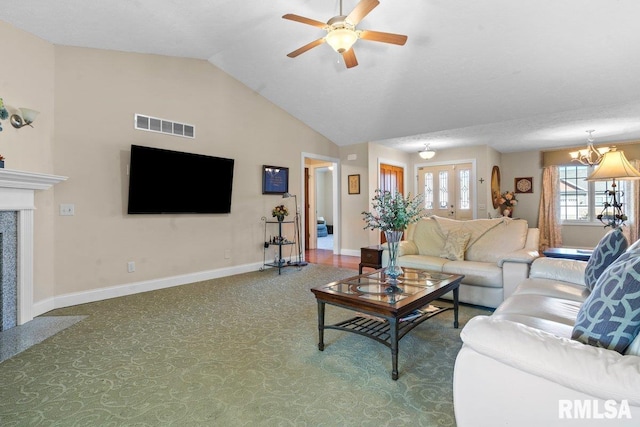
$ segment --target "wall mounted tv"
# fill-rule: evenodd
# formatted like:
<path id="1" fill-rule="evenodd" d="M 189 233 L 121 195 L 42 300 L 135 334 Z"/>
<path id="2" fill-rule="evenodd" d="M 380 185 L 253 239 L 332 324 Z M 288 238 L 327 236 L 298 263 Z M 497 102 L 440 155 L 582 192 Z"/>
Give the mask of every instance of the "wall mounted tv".
<path id="1" fill-rule="evenodd" d="M 230 213 L 231 207 L 234 164 L 234 160 L 225 158 L 167 150 L 136 145 L 131 145 L 129 181 L 128 214 L 209 214 Z"/>

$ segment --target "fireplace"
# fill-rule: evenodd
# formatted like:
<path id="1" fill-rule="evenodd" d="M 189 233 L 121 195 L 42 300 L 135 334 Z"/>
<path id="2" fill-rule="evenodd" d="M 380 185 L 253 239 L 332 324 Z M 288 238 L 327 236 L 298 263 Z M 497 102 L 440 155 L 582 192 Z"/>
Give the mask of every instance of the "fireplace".
<path id="1" fill-rule="evenodd" d="M 0 169 L 0 284 L 2 285 L 0 297 L 0 319 L 2 319 L 2 330 L 25 323 L 33 319 L 33 251 L 34 241 L 33 212 L 35 208 L 34 198 L 36 190 L 46 190 L 55 184 L 67 179 L 67 177 L 5 169 Z"/>
<path id="2" fill-rule="evenodd" d="M 17 318 L 17 212 L 13 211 L 0 211 L 0 331 L 6 330 L 16 326 Z"/>

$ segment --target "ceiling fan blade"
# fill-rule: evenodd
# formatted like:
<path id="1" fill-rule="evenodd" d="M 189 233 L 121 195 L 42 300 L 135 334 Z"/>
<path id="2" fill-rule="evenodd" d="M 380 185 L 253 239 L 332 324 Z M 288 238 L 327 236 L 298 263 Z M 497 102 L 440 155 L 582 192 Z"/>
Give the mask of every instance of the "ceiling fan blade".
<path id="1" fill-rule="evenodd" d="M 358 64 L 355 54 L 354 49 L 352 48 L 342 53 L 342 56 L 345 62 L 345 64 L 347 68 L 351 68 L 357 66 Z"/>
<path id="2" fill-rule="evenodd" d="M 289 56 L 287 57 L 294 58 L 307 51 L 325 42 L 325 38 L 320 38 L 303 46 L 296 50 L 286 55 Z"/>
<path id="3" fill-rule="evenodd" d="M 362 30 L 358 33 L 360 38 L 365 40 L 381 42 L 399 45 L 404 45 L 408 38 L 406 35 L 395 34 L 375 31 L 366 30 Z"/>
<path id="4" fill-rule="evenodd" d="M 319 21 L 308 18 L 293 14 L 287 14 L 282 17 L 282 18 L 298 22 L 317 27 L 323 29 L 328 26 L 327 25 L 327 24 Z"/>
<path id="5" fill-rule="evenodd" d="M 349 22 L 355 26 L 367 15 L 376 7 L 381 3 L 377 0 L 361 0 L 352 11 L 348 15 L 345 20 Z"/>

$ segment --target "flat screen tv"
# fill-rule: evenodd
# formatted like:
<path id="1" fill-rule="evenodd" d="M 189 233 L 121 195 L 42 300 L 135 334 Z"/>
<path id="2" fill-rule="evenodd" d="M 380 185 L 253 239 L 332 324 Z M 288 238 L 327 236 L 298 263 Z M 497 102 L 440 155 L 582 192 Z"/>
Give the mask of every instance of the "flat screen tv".
<path id="1" fill-rule="evenodd" d="M 234 160 L 225 158 L 132 145 L 129 178 L 128 214 L 213 214 L 230 213 L 231 207 L 234 164 Z"/>

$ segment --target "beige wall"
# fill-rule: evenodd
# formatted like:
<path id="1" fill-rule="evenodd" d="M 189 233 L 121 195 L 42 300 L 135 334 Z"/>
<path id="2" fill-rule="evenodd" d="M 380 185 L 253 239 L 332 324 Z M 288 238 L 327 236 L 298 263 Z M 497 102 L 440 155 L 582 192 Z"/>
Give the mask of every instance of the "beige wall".
<path id="1" fill-rule="evenodd" d="M 527 220 L 530 227 L 537 227 L 541 192 L 542 172 L 541 160 L 542 156 L 539 151 L 528 151 L 530 152 L 507 153 L 502 154 L 501 163 L 501 183 L 502 191 L 515 191 L 515 178 L 526 177 L 533 177 L 533 193 L 521 193 L 515 195 L 518 203 L 514 210 L 514 217 L 522 218 Z"/>
<path id="2" fill-rule="evenodd" d="M 340 238 L 341 254 L 359 256 L 361 247 L 370 246 L 369 233 L 364 228 L 361 212 L 369 209 L 370 194 L 375 190 L 376 181 L 371 181 L 369 166 L 369 143 L 361 143 L 340 148 L 341 180 L 340 186 L 341 202 L 341 231 Z M 348 194 L 348 175 L 355 175 L 360 174 L 360 194 L 354 195 Z M 356 156 L 354 160 L 349 160 L 350 155 Z"/>
<path id="3" fill-rule="evenodd" d="M 55 172 L 70 178 L 55 189 L 55 204 L 74 203 L 77 210 L 74 217 L 55 217 L 56 294 L 60 295 L 135 282 L 261 262 L 264 229 L 260 218 L 282 201 L 281 196 L 261 195 L 261 173 L 263 163 L 290 167 L 289 185 L 292 193 L 301 194 L 300 158 L 302 151 L 337 157 L 338 147 L 240 83 L 205 61 L 70 47 L 55 46 L 56 127 Z M 232 158 L 236 160 L 231 215 L 126 215 L 128 178 L 126 173 L 131 143 L 135 144 Z M 189 139 L 133 130 L 133 113 L 139 113 L 196 125 L 196 139 Z M 202 185 L 203 196 L 216 196 L 209 185 Z M 136 262 L 136 273 L 127 273 L 127 261 Z M 170 175 L 172 165 L 162 165 Z M 230 258 L 225 260 L 225 251 L 230 252 Z"/>
<path id="4" fill-rule="evenodd" d="M 54 47 L 38 38 L 0 21 L 0 40 L 4 41 L 2 48 L 2 66 L 0 70 L 0 95 L 11 115 L 19 107 L 31 108 L 40 112 L 34 123 L 34 127 L 25 127 L 18 130 L 12 127 L 9 120 L 2 121 L 3 130 L 0 134 L 0 152 L 5 158 L 5 168 L 42 173 L 55 173 L 52 156 L 54 145 Z M 55 232 L 53 223 L 55 210 L 53 201 L 54 190 L 36 191 L 34 221 L 34 298 L 38 300 L 53 297 L 55 272 L 54 261 L 54 248 Z"/>

